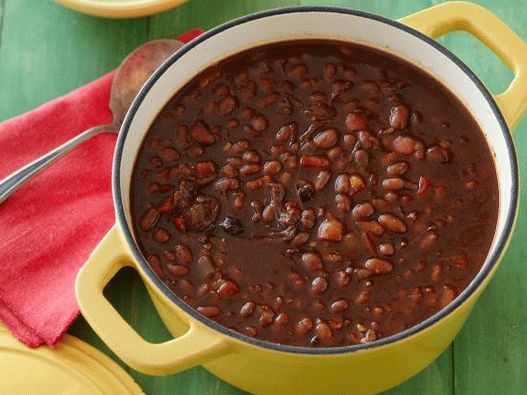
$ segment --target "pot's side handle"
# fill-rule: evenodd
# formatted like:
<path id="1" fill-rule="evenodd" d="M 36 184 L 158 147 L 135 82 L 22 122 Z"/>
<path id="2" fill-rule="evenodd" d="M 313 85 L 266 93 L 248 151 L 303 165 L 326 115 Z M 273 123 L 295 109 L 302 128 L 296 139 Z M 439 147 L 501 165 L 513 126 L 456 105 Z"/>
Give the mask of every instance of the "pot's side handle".
<path id="1" fill-rule="evenodd" d="M 225 352 L 225 341 L 207 331 L 197 324 L 190 322 L 188 331 L 181 336 L 163 343 L 154 344 L 148 342 L 138 335 L 132 327 L 124 320 L 103 295 L 104 288 L 115 274 L 123 267 L 131 266 L 132 258 L 121 238 L 119 229 L 115 225 L 102 240 L 78 274 L 76 284 L 76 295 L 81 312 L 90 325 L 101 338 L 122 360 L 135 369 L 147 374 L 160 375 L 178 372 L 212 359 Z"/>
<path id="2" fill-rule="evenodd" d="M 513 130 L 527 109 L 527 44 L 508 26 L 501 20 L 483 7 L 472 3 L 457 1 L 445 3 L 402 18 L 401 22 L 431 37 L 436 38 L 452 31 L 460 30 L 468 32 L 480 40 L 500 57 L 514 72 L 515 76 L 509 87 L 502 93 L 495 96 L 495 100 L 503 114 L 509 128 Z"/>

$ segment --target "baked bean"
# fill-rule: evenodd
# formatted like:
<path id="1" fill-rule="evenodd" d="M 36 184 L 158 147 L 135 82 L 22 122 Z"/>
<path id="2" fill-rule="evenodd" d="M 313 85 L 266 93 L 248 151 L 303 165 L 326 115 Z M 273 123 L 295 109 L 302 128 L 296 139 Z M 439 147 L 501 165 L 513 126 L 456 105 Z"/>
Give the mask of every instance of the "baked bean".
<path id="1" fill-rule="evenodd" d="M 334 313 L 338 313 L 348 309 L 349 305 L 347 301 L 344 299 L 339 299 L 331 304 L 330 309 L 331 312 Z"/>
<path id="2" fill-rule="evenodd" d="M 202 122 L 198 121 L 191 126 L 190 131 L 190 135 L 193 140 L 198 143 L 204 145 L 211 145 L 215 142 L 215 138 L 209 129 L 207 125 Z"/>
<path id="3" fill-rule="evenodd" d="M 305 268 L 307 270 L 311 272 L 316 272 L 323 269 L 323 265 L 322 260 L 318 254 L 317 253 L 309 252 L 305 252 L 302 256 L 301 260 L 302 264 Z"/>
<path id="4" fill-rule="evenodd" d="M 209 318 L 217 317 L 221 312 L 220 308 L 216 306 L 199 306 L 196 308 L 198 312 Z"/>
<path id="5" fill-rule="evenodd" d="M 351 209 L 351 202 L 350 198 L 345 195 L 341 194 L 337 194 L 335 197 L 335 203 L 338 211 L 345 213 L 349 212 Z"/>
<path id="6" fill-rule="evenodd" d="M 409 118 L 409 110 L 407 106 L 403 105 L 398 105 L 391 108 L 390 113 L 390 124 L 392 128 L 399 129 L 403 129 L 407 126 Z"/>
<path id="7" fill-rule="evenodd" d="M 331 177 L 331 172 L 330 172 L 326 170 L 321 170 L 317 175 L 315 180 L 314 181 L 314 190 L 319 191 L 323 190 L 329 181 Z"/>
<path id="8" fill-rule="evenodd" d="M 378 218 L 378 222 L 386 229 L 392 232 L 397 233 L 403 233 L 407 231 L 407 227 L 405 223 L 400 219 L 396 216 L 392 214 L 381 214 Z"/>
<path id="9" fill-rule="evenodd" d="M 319 133 L 315 136 L 313 140 L 317 148 L 322 149 L 327 149 L 333 146 L 337 143 L 338 139 L 338 133 L 336 129 L 331 128 Z"/>
<path id="10" fill-rule="evenodd" d="M 169 240 L 171 236 L 169 232 L 164 228 L 158 228 L 156 229 L 155 229 L 152 235 L 152 237 L 156 242 L 161 243 L 165 243 Z"/>
<path id="11" fill-rule="evenodd" d="M 263 167 L 264 174 L 269 175 L 277 175 L 282 170 L 282 166 L 280 162 L 278 161 L 269 161 L 264 164 L 264 169 Z"/>
<path id="12" fill-rule="evenodd" d="M 306 317 L 298 321 L 296 325 L 295 326 L 295 334 L 298 336 L 304 336 L 313 329 L 313 322 L 311 318 Z"/>
<path id="13" fill-rule="evenodd" d="M 366 268 L 371 270 L 377 274 L 383 274 L 391 272 L 393 270 L 393 266 L 391 262 L 389 260 L 380 258 L 371 258 L 367 260 L 366 259 L 365 266 Z"/>
<path id="14" fill-rule="evenodd" d="M 154 227 L 158 221 L 160 217 L 160 215 L 159 211 L 155 208 L 151 208 L 141 217 L 140 224 L 140 228 L 144 231 L 148 231 Z"/>
<path id="15" fill-rule="evenodd" d="M 312 282 L 312 283 L 311 287 L 314 292 L 318 294 L 322 294 L 327 288 L 328 287 L 328 283 L 326 279 L 322 277 L 316 277 Z"/>
<path id="16" fill-rule="evenodd" d="M 388 166 L 386 170 L 386 172 L 387 176 L 392 177 L 398 177 L 402 176 L 408 171 L 409 167 L 408 163 L 404 161 L 400 161 Z"/>
<path id="17" fill-rule="evenodd" d="M 399 332 L 426 319 L 451 302 L 472 281 L 484 261 L 494 235 L 499 197 L 493 159 L 476 122 L 451 93 L 412 65 L 358 45 L 317 40 L 264 46 L 226 58 L 189 81 L 168 103 L 152 123 L 138 154 L 132 175 L 130 201 L 135 237 L 150 267 L 179 298 L 219 324 L 254 338 L 295 346 L 333 347 L 371 342 Z"/>
<path id="18" fill-rule="evenodd" d="M 344 228 L 342 223 L 338 220 L 334 218 L 328 219 L 327 217 L 320 225 L 318 229 L 317 235 L 320 240 L 336 242 L 340 241 L 344 232 Z"/>
<path id="19" fill-rule="evenodd" d="M 358 204 L 353 208 L 352 215 L 355 220 L 361 220 L 365 219 L 369 217 L 374 213 L 375 209 L 373 205 L 371 203 L 367 202 L 363 202 Z"/>

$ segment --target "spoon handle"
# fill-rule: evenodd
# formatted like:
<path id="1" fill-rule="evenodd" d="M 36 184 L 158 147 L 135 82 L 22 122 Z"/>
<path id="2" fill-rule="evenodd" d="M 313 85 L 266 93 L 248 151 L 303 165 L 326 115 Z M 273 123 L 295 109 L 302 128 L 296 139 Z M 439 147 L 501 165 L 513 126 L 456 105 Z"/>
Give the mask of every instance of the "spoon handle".
<path id="1" fill-rule="evenodd" d="M 102 132 L 116 130 L 117 126 L 113 124 L 108 124 L 106 125 L 101 125 L 90 128 L 84 131 L 70 140 L 42 156 L 8 176 L 0 181 L 0 204 L 4 202 L 9 196 L 28 180 L 39 172 L 47 167 L 59 158 L 80 144 L 93 136 Z"/>

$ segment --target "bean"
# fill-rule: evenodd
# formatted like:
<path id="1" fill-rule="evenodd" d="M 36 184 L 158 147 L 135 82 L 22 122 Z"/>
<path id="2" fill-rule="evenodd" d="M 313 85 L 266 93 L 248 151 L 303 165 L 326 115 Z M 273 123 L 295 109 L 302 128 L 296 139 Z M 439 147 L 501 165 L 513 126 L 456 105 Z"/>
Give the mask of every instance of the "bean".
<path id="1" fill-rule="evenodd" d="M 393 255 L 395 252 L 395 250 L 393 244 L 389 242 L 385 243 L 381 243 L 379 246 L 379 251 L 382 255 L 389 256 Z"/>
<path id="2" fill-rule="evenodd" d="M 265 162 L 263 170 L 265 175 L 274 175 L 278 174 L 282 170 L 282 166 L 280 162 L 275 160 L 276 161 L 271 161 Z"/>
<path id="3" fill-rule="evenodd" d="M 165 267 L 167 267 L 168 272 L 174 275 L 179 276 L 183 276 L 189 273 L 189 269 L 187 266 L 175 264 L 169 264 Z"/>
<path id="4" fill-rule="evenodd" d="M 313 329 L 313 322 L 311 318 L 307 317 L 305 317 L 297 322 L 294 329 L 296 335 L 299 336 L 304 336 Z"/>
<path id="5" fill-rule="evenodd" d="M 317 235 L 320 240 L 328 241 L 337 242 L 341 241 L 344 231 L 344 227 L 342 223 L 338 220 L 334 218 L 326 218 L 319 226 L 317 233 Z"/>
<path id="6" fill-rule="evenodd" d="M 351 209 L 351 202 L 350 198 L 345 195 L 341 194 L 336 194 L 335 197 L 335 203 L 338 211 L 345 213 L 349 212 Z"/>
<path id="7" fill-rule="evenodd" d="M 190 135 L 193 140 L 200 144 L 205 145 L 210 145 L 215 142 L 215 138 L 206 124 L 203 122 L 198 121 L 191 126 L 190 131 Z"/>
<path id="8" fill-rule="evenodd" d="M 253 302 L 249 301 L 244 304 L 240 310 L 240 314 L 239 312 L 240 317 L 245 318 L 246 318 L 250 317 L 253 313 L 256 307 L 256 304 Z"/>
<path id="9" fill-rule="evenodd" d="M 373 205 L 371 203 L 367 202 L 363 202 L 358 204 L 353 208 L 352 215 L 355 220 L 361 220 L 365 219 L 369 217 L 374 213 L 375 209 Z"/>
<path id="10" fill-rule="evenodd" d="M 406 232 L 407 228 L 405 223 L 400 219 L 396 216 L 392 214 L 381 214 L 378 218 L 378 222 L 386 229 L 392 232 L 397 233 L 402 233 Z"/>
<path id="11" fill-rule="evenodd" d="M 328 285 L 328 283 L 326 279 L 322 277 L 317 277 L 312 281 L 311 288 L 314 292 L 318 294 L 322 294 L 327 289 Z"/>
<path id="12" fill-rule="evenodd" d="M 324 169 L 329 167 L 330 166 L 330 162 L 329 161 L 326 157 L 318 155 L 302 155 L 300 159 L 300 165 L 307 168 L 315 168 Z"/>
<path id="13" fill-rule="evenodd" d="M 374 273 L 379 274 L 383 274 L 391 272 L 393 269 L 393 265 L 389 260 L 381 258 L 374 257 L 366 260 L 365 265 L 366 268 L 372 270 Z"/>
<path id="14" fill-rule="evenodd" d="M 382 181 L 382 185 L 384 189 L 391 191 L 395 191 L 403 189 L 405 185 L 405 183 L 404 179 L 397 177 L 393 177 L 391 178 L 387 178 Z"/>
<path id="15" fill-rule="evenodd" d="M 160 215 L 159 211 L 155 208 L 150 208 L 141 218 L 140 222 L 140 226 L 143 231 L 148 231 L 152 229 L 157 223 L 160 217 Z"/>
<path id="16" fill-rule="evenodd" d="M 387 176 L 392 177 L 398 177 L 402 176 L 408 171 L 409 167 L 408 163 L 404 161 L 399 161 L 388 166 L 386 170 L 386 172 Z"/>
<path id="17" fill-rule="evenodd" d="M 348 114 L 346 118 L 345 123 L 347 130 L 351 132 L 356 131 L 364 130 L 368 128 L 368 121 L 366 115 L 362 112 L 352 112 Z"/>
<path id="18" fill-rule="evenodd" d="M 239 174 L 237 167 L 231 164 L 226 164 L 228 165 L 223 166 L 222 171 L 223 175 L 224 175 L 229 178 L 234 178 L 238 176 Z"/>
<path id="19" fill-rule="evenodd" d="M 189 149 L 190 154 L 196 158 L 201 156 L 204 155 L 205 151 L 202 147 L 198 146 L 194 146 Z"/>
<path id="20" fill-rule="evenodd" d="M 369 132 L 365 131 L 359 131 L 358 134 L 358 138 L 360 143 L 360 147 L 365 150 L 368 150 L 373 147 L 378 148 L 380 144 L 379 139 L 374 135 Z"/>
<path id="21" fill-rule="evenodd" d="M 321 170 L 317 175 L 314 181 L 314 187 L 316 191 L 320 191 L 323 190 L 329 181 L 331 177 L 331 172 L 326 170 Z"/>
<path id="22" fill-rule="evenodd" d="M 162 274 L 162 268 L 160 259 L 157 255 L 153 254 L 152 254 L 148 256 L 147 255 L 146 259 L 148 263 L 157 274 L 160 275 Z"/>
<path id="23" fill-rule="evenodd" d="M 278 131 L 276 135 L 276 140 L 280 142 L 287 142 L 291 137 L 297 130 L 297 124 L 295 123 L 290 123 L 292 124 L 287 124 L 281 127 Z"/>
<path id="24" fill-rule="evenodd" d="M 250 127 L 255 131 L 259 133 L 263 132 L 264 131 L 268 128 L 268 122 L 267 118 L 263 115 L 259 114 L 257 114 L 250 118 L 249 123 Z"/>
<path id="25" fill-rule="evenodd" d="M 216 170 L 214 162 L 210 161 L 206 161 L 204 162 L 198 162 L 196 165 L 196 170 L 198 179 L 203 179 L 208 178 L 214 175 Z"/>
<path id="26" fill-rule="evenodd" d="M 318 149 L 327 149 L 333 146 L 337 143 L 338 139 L 338 131 L 333 128 L 329 128 L 319 133 L 315 136 L 313 140 Z"/>
<path id="27" fill-rule="evenodd" d="M 438 238 L 437 234 L 433 233 L 428 233 L 430 234 L 425 235 L 421 241 L 419 245 L 419 248 L 424 251 L 430 250 L 436 243 L 438 239 Z"/>
<path id="28" fill-rule="evenodd" d="M 230 120 L 226 122 L 225 126 L 228 130 L 232 130 L 238 127 L 239 125 L 239 121 L 236 119 L 230 119 Z"/>
<path id="29" fill-rule="evenodd" d="M 318 254 L 313 252 L 306 252 L 302 254 L 301 261 L 305 269 L 311 272 L 315 272 L 323 269 L 323 265 L 322 260 Z"/>
<path id="30" fill-rule="evenodd" d="M 235 97 L 229 95 L 220 100 L 218 104 L 218 111 L 220 115 L 225 116 L 229 115 L 234 111 L 237 106 L 237 101 Z"/>
<path id="31" fill-rule="evenodd" d="M 239 172 L 241 176 L 246 176 L 253 175 L 261 171 L 261 166 L 257 164 L 247 164 L 249 165 L 244 165 L 240 168 Z"/>
<path id="32" fill-rule="evenodd" d="M 333 333 L 330 327 L 327 323 L 322 322 L 318 324 L 317 325 L 315 329 L 316 335 L 317 336 L 319 340 L 324 342 L 328 341 L 333 337 Z"/>
<path id="33" fill-rule="evenodd" d="M 216 293 L 221 297 L 230 297 L 235 295 L 239 293 L 240 292 L 240 288 L 239 287 L 234 281 L 230 280 L 226 280 L 219 288 Z"/>
<path id="34" fill-rule="evenodd" d="M 457 294 L 457 290 L 453 287 L 449 285 L 444 285 L 443 287 L 443 291 L 440 300 L 440 307 L 442 308 L 448 305 L 449 304 L 456 298 Z"/>
<path id="35" fill-rule="evenodd" d="M 278 314 L 274 320 L 275 325 L 280 328 L 285 328 L 287 325 L 289 321 L 289 315 L 286 313 L 282 312 Z"/>
<path id="36" fill-rule="evenodd" d="M 289 275 L 289 278 L 291 282 L 294 289 L 301 289 L 305 286 L 305 282 L 301 275 L 295 272 L 291 272 Z"/>
<path id="37" fill-rule="evenodd" d="M 452 156 L 448 150 L 440 146 L 432 146 L 426 150 L 426 158 L 444 163 L 450 162 Z"/>
<path id="38" fill-rule="evenodd" d="M 153 156 L 150 160 L 150 164 L 157 168 L 161 167 L 163 164 L 163 163 L 162 159 L 157 156 Z"/>
<path id="39" fill-rule="evenodd" d="M 243 153 L 242 158 L 246 163 L 259 163 L 261 159 L 260 155 L 255 151 L 253 150 L 248 150 Z"/>
<path id="40" fill-rule="evenodd" d="M 185 265 L 189 265 L 193 260 L 193 255 L 191 251 L 186 245 L 182 244 L 179 244 L 174 247 L 175 256 L 178 263 Z"/>
<path id="41" fill-rule="evenodd" d="M 273 205 L 269 205 L 264 208 L 264 209 L 262 213 L 262 218 L 264 222 L 269 223 L 273 221 L 274 221 L 277 216 L 277 211 L 275 206 Z"/>
<path id="42" fill-rule="evenodd" d="M 348 149 L 353 149 L 356 142 L 356 139 L 354 134 L 352 133 L 346 133 L 343 138 L 344 146 Z"/>
<path id="43" fill-rule="evenodd" d="M 403 129 L 407 126 L 409 118 L 409 110 L 407 106 L 403 105 L 398 105 L 391 108 L 390 113 L 390 124 L 392 128 L 399 129 Z"/>
<path id="44" fill-rule="evenodd" d="M 229 151 L 229 153 L 236 155 L 242 154 L 244 152 L 248 149 L 250 145 L 248 141 L 244 139 L 241 139 L 231 145 L 231 147 Z"/>
<path id="45" fill-rule="evenodd" d="M 345 310 L 349 307 L 349 302 L 344 299 L 339 299 L 331 304 L 330 309 L 331 312 L 333 313 L 337 313 L 341 312 Z"/>
<path id="46" fill-rule="evenodd" d="M 431 272 L 430 273 L 430 278 L 432 282 L 437 283 L 440 281 L 443 273 L 443 268 L 441 264 L 435 264 L 432 268 Z"/>
<path id="47" fill-rule="evenodd" d="M 153 232 L 152 237 L 156 242 L 160 243 L 164 243 L 168 241 L 170 239 L 171 235 L 166 229 L 161 227 L 162 228 L 158 228 Z"/>
<path id="48" fill-rule="evenodd" d="M 175 148 L 171 147 L 165 147 L 160 150 L 160 154 L 163 160 L 170 161 L 176 161 L 180 159 L 180 155 L 178 151 Z"/>
<path id="49" fill-rule="evenodd" d="M 350 177 L 350 194 L 354 194 L 359 192 L 366 188 L 366 184 L 361 176 L 356 174 L 352 174 Z"/>
<path id="50" fill-rule="evenodd" d="M 349 193 L 351 189 L 351 183 L 349 174 L 345 173 L 343 173 L 338 175 L 335 181 L 335 192 L 339 194 L 343 194 L 345 195 L 349 194 Z"/>
<path id="51" fill-rule="evenodd" d="M 272 322 L 275 315 L 274 311 L 270 306 L 266 305 L 263 305 L 259 306 L 260 313 L 259 322 L 260 326 L 265 327 L 269 326 Z"/>
<path id="52" fill-rule="evenodd" d="M 342 288 L 349 284 L 350 279 L 349 275 L 343 270 L 338 270 L 335 274 L 335 281 L 336 285 Z"/>
<path id="53" fill-rule="evenodd" d="M 197 307 L 197 311 L 201 313 L 203 315 L 209 318 L 217 317 L 221 313 L 221 309 L 219 307 L 215 306 L 206 305 L 204 306 L 199 306 Z"/>
<path id="54" fill-rule="evenodd" d="M 380 236 L 384 233 L 383 228 L 377 221 L 361 221 L 356 224 L 364 231 L 372 233 L 373 235 Z"/>
<path id="55" fill-rule="evenodd" d="M 392 146 L 395 152 L 405 155 L 409 155 L 415 152 L 418 141 L 412 137 L 405 135 L 401 135 L 396 137 L 393 141 Z"/>

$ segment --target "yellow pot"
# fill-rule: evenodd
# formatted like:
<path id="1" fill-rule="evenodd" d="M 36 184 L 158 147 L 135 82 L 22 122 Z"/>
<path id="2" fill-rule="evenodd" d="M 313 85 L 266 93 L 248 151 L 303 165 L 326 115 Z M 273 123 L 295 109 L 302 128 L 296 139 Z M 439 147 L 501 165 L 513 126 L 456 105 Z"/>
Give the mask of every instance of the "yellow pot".
<path id="1" fill-rule="evenodd" d="M 518 204 L 518 169 L 509 129 L 514 127 L 527 106 L 527 45 L 502 22 L 483 8 L 469 3 L 449 2 L 404 18 L 399 22 L 358 11 L 321 7 L 304 7 L 273 10 L 244 17 L 215 28 L 181 49 L 159 69 L 140 92 L 127 116 L 119 136 L 113 171 L 114 197 L 117 215 L 117 224 L 102 241 L 79 274 L 76 289 L 79 306 L 87 321 L 112 350 L 130 366 L 144 373 L 159 375 L 174 373 L 200 364 L 217 376 L 236 386 L 255 393 L 309 394 L 352 393 L 360 394 L 378 392 L 400 383 L 420 371 L 443 351 L 458 332 L 474 304 L 496 270 L 511 235 Z M 152 271 L 138 249 L 132 235 L 129 205 L 130 176 L 138 149 L 149 126 L 165 103 L 191 78 L 209 65 L 238 51 L 266 43 L 301 38 L 337 39 L 358 42 L 393 53 L 426 70 L 440 80 L 463 101 L 480 124 L 495 156 L 499 182 L 500 204 L 496 234 L 485 263 L 473 282 L 448 306 L 425 321 L 401 333 L 366 344 L 334 348 L 306 348 L 278 345 L 245 336 L 227 329 L 202 316 L 173 294 Z M 162 319 L 175 338 L 165 343 L 151 344 L 140 337 L 118 314 L 103 296 L 103 289 L 116 272 L 124 266 L 134 267 L 140 274 Z M 484 42 L 514 70 L 515 77 L 509 89 L 493 98 L 475 75 L 451 53 L 431 39 L 453 30 L 465 30 Z"/>

